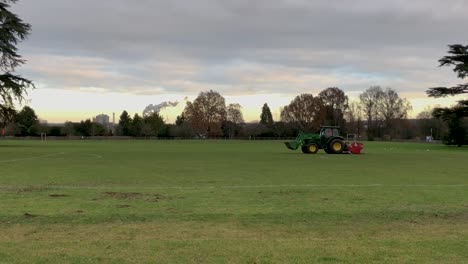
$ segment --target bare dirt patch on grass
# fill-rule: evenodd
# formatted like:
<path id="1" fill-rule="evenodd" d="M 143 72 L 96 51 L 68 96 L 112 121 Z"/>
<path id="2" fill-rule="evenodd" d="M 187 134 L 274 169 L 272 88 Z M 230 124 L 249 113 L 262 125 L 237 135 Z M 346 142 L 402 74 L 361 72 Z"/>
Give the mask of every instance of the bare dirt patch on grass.
<path id="1" fill-rule="evenodd" d="M 33 218 L 38 216 L 33 214 L 27 213 L 25 213 L 23 214 L 24 218 Z"/>
<path id="2" fill-rule="evenodd" d="M 152 202 L 158 202 L 164 200 L 171 200 L 175 198 L 159 194 L 147 194 L 135 192 L 104 192 L 97 198 L 100 199 L 113 199 L 130 201 L 134 200 Z"/>
<path id="3" fill-rule="evenodd" d="M 28 194 L 43 192 L 50 190 L 48 187 L 25 186 L 0 186 L 0 193 L 4 193 L 17 194 L 21 195 Z"/>
<path id="4" fill-rule="evenodd" d="M 49 194 L 49 197 L 57 198 L 64 197 L 68 197 L 71 195 L 63 194 Z"/>

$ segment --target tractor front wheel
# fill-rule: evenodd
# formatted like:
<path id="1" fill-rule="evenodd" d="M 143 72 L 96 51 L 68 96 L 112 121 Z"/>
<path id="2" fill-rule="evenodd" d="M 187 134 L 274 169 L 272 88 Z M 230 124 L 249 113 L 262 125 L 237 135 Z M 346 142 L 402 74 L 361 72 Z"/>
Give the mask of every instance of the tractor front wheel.
<path id="1" fill-rule="evenodd" d="M 310 154 L 309 150 L 307 146 L 302 146 L 301 149 L 304 154 Z"/>
<path id="2" fill-rule="evenodd" d="M 331 141 L 328 147 L 329 152 L 333 154 L 338 154 L 342 153 L 345 145 L 343 141 L 339 139 L 335 139 Z"/>
<path id="3" fill-rule="evenodd" d="M 313 143 L 310 144 L 306 146 L 306 147 L 308 151 L 308 153 L 313 154 L 317 153 L 318 149 L 318 148 L 317 144 Z"/>

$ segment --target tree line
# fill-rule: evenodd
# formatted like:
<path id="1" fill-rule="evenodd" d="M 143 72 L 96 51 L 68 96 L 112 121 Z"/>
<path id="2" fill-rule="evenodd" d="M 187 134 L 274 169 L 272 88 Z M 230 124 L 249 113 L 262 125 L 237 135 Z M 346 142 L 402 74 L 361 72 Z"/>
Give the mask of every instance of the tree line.
<path id="1" fill-rule="evenodd" d="M 298 95 L 287 105 L 282 108 L 279 120 L 274 120 L 269 106 L 266 102 L 259 111 L 259 121 L 246 123 L 243 116 L 241 104 L 235 103 L 226 105 L 225 98 L 219 93 L 213 90 L 201 92 L 193 102 L 187 102 L 183 112 L 177 116 L 175 124 L 169 124 L 156 112 L 150 112 L 143 115 L 136 114 L 132 116 L 125 110 L 121 113 L 118 123 L 113 126 L 94 122 L 89 119 L 78 122 L 67 122 L 61 126 L 40 124 L 38 117 L 33 109 L 27 105 L 17 113 L 7 127 L 7 134 L 18 136 L 37 136 L 41 133 L 46 133 L 50 136 L 114 136 L 181 138 L 247 138 L 268 137 L 272 138 L 287 137 L 295 137 L 299 131 L 312 132 L 319 130 L 322 125 L 340 126 L 344 134 L 355 134 L 371 140 L 375 138 L 413 138 L 429 133 L 429 128 L 424 128 L 426 132 L 420 131 L 424 122 L 415 123 L 407 120 L 407 114 L 411 107 L 407 100 L 401 98 L 396 91 L 390 88 L 384 89 L 377 86 L 371 87 L 361 94 L 358 101 L 350 102 L 347 95 L 337 87 L 331 87 L 322 91 L 316 96 L 306 93 Z M 433 117 L 427 114 L 419 116 L 432 128 L 439 130 Z M 418 127 L 411 132 L 411 126 Z"/>
<path id="2" fill-rule="evenodd" d="M 350 102 L 348 97 L 342 90 L 337 87 L 326 88 L 317 95 L 306 93 L 298 95 L 287 105 L 282 108 L 279 120 L 274 120 L 270 108 L 266 102 L 261 109 L 260 121 L 256 123 L 244 123 L 240 104 L 233 104 L 226 106 L 224 98 L 217 91 L 209 91 L 200 93 L 193 103 L 189 102 L 181 115 L 177 117 L 176 123 L 170 134 L 179 137 L 215 138 L 220 137 L 230 138 L 281 137 L 295 137 L 299 131 L 308 132 L 316 132 L 324 125 L 340 126 L 344 134 L 353 134 L 362 139 L 410 139 L 427 136 L 432 132 L 433 138 L 441 138 L 445 129 L 442 123 L 431 116 L 422 114 L 415 120 L 407 119 L 408 113 L 412 108 L 409 102 L 405 99 L 400 97 L 394 89 L 388 88 L 384 89 L 379 86 L 373 86 L 363 92 L 359 97 L 358 101 Z"/>

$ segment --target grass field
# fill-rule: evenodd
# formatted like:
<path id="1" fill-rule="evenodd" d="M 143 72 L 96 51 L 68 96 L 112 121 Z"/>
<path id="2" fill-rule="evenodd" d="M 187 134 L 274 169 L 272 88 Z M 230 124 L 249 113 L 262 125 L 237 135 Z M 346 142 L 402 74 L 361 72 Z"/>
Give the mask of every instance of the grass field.
<path id="1" fill-rule="evenodd" d="M 327 155 L 322 151 L 313 156 L 287 150 L 281 142 L 265 141 L 130 141 L 110 142 L 72 141 L 68 142 L 0 141 L 0 263 L 371 263 L 468 263 L 468 148 L 458 148 L 436 145 L 408 143 L 365 143 L 365 155 Z"/>

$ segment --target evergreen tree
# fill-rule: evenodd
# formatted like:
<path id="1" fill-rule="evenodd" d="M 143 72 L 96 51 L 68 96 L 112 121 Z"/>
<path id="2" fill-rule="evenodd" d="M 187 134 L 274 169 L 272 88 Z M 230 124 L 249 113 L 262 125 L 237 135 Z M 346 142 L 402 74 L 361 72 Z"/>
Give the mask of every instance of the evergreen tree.
<path id="1" fill-rule="evenodd" d="M 446 121 L 449 126 L 449 132 L 446 139 L 446 143 L 460 146 L 467 143 L 466 129 L 463 124 L 463 119 L 468 116 L 468 100 L 461 100 L 455 107 L 449 108 L 438 108 L 434 109 L 433 115 Z M 453 44 L 455 45 L 449 45 L 449 55 L 444 57 L 439 60 L 440 66 L 454 66 L 453 72 L 456 72 L 459 78 L 464 79 L 468 76 L 468 45 Z M 442 97 L 451 96 L 468 93 L 468 83 L 464 83 L 453 87 L 437 87 L 428 89 L 427 94 L 431 97 L 437 98 Z"/>
<path id="2" fill-rule="evenodd" d="M 19 133 L 23 136 L 33 136 L 38 134 L 39 128 L 39 120 L 35 112 L 31 107 L 27 106 L 26 106 L 16 115 L 15 120 L 19 129 Z"/>
<path id="3" fill-rule="evenodd" d="M 0 72 L 0 124 L 5 124 L 13 118 L 16 112 L 14 106 L 15 103 L 23 100 L 26 93 L 26 89 L 34 86 L 31 81 L 13 73 L 17 67 L 25 63 L 25 62 L 17 52 L 17 47 L 18 43 L 25 39 L 30 32 L 31 26 L 23 21 L 15 14 L 9 11 L 10 3 L 15 3 L 17 0 L 0 0 Z"/>
<path id="4" fill-rule="evenodd" d="M 271 111 L 267 103 L 265 103 L 262 108 L 262 112 L 260 118 L 260 123 L 265 125 L 269 126 L 273 125 L 274 122 Z"/>
<path id="5" fill-rule="evenodd" d="M 124 110 L 120 116 L 120 117 L 118 125 L 119 135 L 126 136 L 130 136 L 131 132 L 131 126 L 132 120 L 130 116 L 126 110 Z"/>

